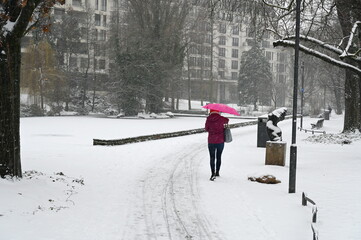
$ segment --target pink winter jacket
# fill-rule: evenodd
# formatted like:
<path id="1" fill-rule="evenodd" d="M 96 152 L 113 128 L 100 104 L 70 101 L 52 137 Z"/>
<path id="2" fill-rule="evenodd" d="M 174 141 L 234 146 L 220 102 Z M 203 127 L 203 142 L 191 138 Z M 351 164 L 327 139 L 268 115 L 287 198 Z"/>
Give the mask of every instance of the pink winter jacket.
<path id="1" fill-rule="evenodd" d="M 229 120 L 228 118 L 224 117 L 217 113 L 211 113 L 207 118 L 205 125 L 205 130 L 209 133 L 208 136 L 208 143 L 215 143 L 213 144 L 220 143 L 224 143 L 224 124 L 228 124 Z"/>

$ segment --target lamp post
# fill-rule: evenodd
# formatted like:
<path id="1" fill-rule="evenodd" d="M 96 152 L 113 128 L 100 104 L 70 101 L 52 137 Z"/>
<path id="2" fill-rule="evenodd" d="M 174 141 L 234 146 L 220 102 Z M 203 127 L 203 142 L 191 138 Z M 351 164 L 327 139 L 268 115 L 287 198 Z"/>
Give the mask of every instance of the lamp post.
<path id="1" fill-rule="evenodd" d="M 297 103 L 298 81 L 298 71 L 299 55 L 300 21 L 300 10 L 301 0 L 296 0 L 296 29 L 295 50 L 294 73 L 294 79 L 293 102 L 293 106 L 292 129 L 292 143 L 290 149 L 290 161 L 289 184 L 289 193 L 295 193 L 296 189 L 295 184 L 296 186 L 296 176 L 297 154 L 296 137 L 297 119 Z"/>
<path id="2" fill-rule="evenodd" d="M 304 129 L 303 128 L 303 115 L 304 99 L 304 63 L 303 61 L 301 67 L 302 71 L 301 86 L 301 115 L 300 126 L 300 130 Z"/>

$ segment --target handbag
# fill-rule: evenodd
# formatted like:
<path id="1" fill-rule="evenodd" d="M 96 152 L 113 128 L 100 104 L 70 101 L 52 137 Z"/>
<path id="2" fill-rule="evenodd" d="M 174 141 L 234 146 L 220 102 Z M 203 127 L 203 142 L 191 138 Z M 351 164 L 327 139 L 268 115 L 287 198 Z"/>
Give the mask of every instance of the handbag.
<path id="1" fill-rule="evenodd" d="M 224 129 L 224 139 L 226 143 L 228 143 L 232 142 L 233 138 L 232 140 L 232 136 L 231 131 L 228 125 L 226 125 Z"/>

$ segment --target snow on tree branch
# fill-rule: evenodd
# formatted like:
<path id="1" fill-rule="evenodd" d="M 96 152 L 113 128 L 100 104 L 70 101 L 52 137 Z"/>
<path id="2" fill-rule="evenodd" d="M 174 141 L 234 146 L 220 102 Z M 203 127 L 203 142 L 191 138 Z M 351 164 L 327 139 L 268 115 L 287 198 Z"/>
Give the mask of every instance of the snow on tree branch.
<path id="1" fill-rule="evenodd" d="M 324 61 L 342 68 L 348 69 L 358 74 L 361 74 L 361 69 L 358 68 L 350 64 L 346 63 L 341 60 L 337 60 L 327 55 L 314 50 L 306 47 L 300 44 L 299 47 L 300 51 L 301 51 L 309 55 L 311 55 L 323 60 L 325 60 Z M 295 42 L 287 40 L 278 40 L 272 43 L 274 47 L 280 46 L 287 47 L 292 47 L 292 49 L 295 45 Z M 360 78 L 359 81 L 361 81 Z"/>
<path id="2" fill-rule="evenodd" d="M 348 58 L 359 63 L 361 63 L 361 57 L 356 56 L 360 53 L 361 49 L 357 50 L 356 52 L 352 54 L 347 52 L 349 48 L 349 47 L 344 50 L 340 49 L 340 46 L 336 47 L 333 46 L 315 38 L 307 36 L 301 35 L 300 38 L 302 40 L 308 42 L 314 43 L 318 45 L 318 46 L 330 51 L 331 51 L 336 54 L 338 54 L 341 59 Z M 284 39 L 285 40 L 294 40 L 295 38 L 295 36 L 291 36 Z M 357 24 L 361 24 L 360 20 L 359 22 L 356 22 L 355 24 L 357 27 Z M 355 33 L 356 29 L 356 28 L 351 32 Z M 351 45 L 352 40 L 348 42 Z"/>
<path id="3" fill-rule="evenodd" d="M 301 40 L 309 42 L 314 43 L 323 48 L 331 51 L 335 53 L 341 55 L 343 51 L 338 48 L 324 42 L 312 37 L 301 35 L 300 34 L 300 38 Z M 283 39 L 286 40 L 294 40 L 295 38 L 294 34 L 293 36 L 291 36 Z"/>
<path id="4" fill-rule="evenodd" d="M 353 26 L 349 39 L 349 40 L 345 49 L 343 52 L 340 56 L 340 58 L 351 57 L 358 59 L 361 61 L 361 57 L 356 56 L 359 54 L 361 50 L 359 49 L 354 53 L 349 53 L 349 51 L 353 41 L 355 33 L 356 33 L 356 28 L 357 30 L 358 26 L 361 32 L 361 21 L 356 21 Z"/>

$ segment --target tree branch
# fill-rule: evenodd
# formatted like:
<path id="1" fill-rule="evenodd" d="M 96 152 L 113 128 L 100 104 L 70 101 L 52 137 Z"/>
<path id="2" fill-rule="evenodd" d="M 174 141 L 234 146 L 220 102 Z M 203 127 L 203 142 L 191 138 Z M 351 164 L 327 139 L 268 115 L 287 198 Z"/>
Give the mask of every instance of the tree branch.
<path id="1" fill-rule="evenodd" d="M 275 8 L 281 9 L 286 11 L 290 11 L 293 3 L 294 3 L 294 0 L 291 0 L 291 1 L 288 6 L 284 7 L 277 5 L 275 5 L 271 3 L 266 2 L 266 0 L 262 0 L 262 2 L 266 5 L 270 7 Z"/>
<path id="2" fill-rule="evenodd" d="M 339 67 L 350 70 L 358 74 L 361 74 L 361 69 L 354 66 L 350 64 L 346 63 L 341 60 L 337 60 L 327 55 L 306 47 L 302 45 L 299 45 L 300 52 L 301 51 L 305 53 L 305 54 L 314 56 L 326 62 Z M 286 47 L 290 47 L 294 48 L 295 44 L 295 42 L 286 40 L 280 40 L 273 42 L 273 47 L 281 46 Z M 361 82 L 361 79 L 358 80 Z"/>
<path id="3" fill-rule="evenodd" d="M 300 40 L 302 40 L 308 42 L 314 43 L 323 48 L 330 51 L 334 52 L 336 54 L 341 55 L 343 51 L 338 48 L 326 43 L 315 38 L 303 35 L 300 35 Z M 295 38 L 294 34 L 293 36 L 288 37 L 283 39 L 284 40 L 294 40 Z"/>
<path id="4" fill-rule="evenodd" d="M 356 53 L 349 53 L 349 50 L 352 44 L 354 38 L 355 32 L 356 34 L 356 29 L 359 27 L 361 31 L 361 21 L 356 21 L 354 24 L 353 29 L 352 27 L 351 33 L 349 39 L 349 40 L 345 49 L 341 55 L 340 56 L 341 59 L 346 57 L 350 57 L 358 59 L 357 55 L 360 51 L 360 49 L 357 50 Z M 361 61 L 361 58 L 360 59 Z"/>
<path id="5" fill-rule="evenodd" d="M 339 49 L 339 45 L 338 47 L 335 47 L 322 41 L 318 40 L 318 39 L 302 35 L 300 37 L 301 40 L 308 42 L 314 43 L 323 48 L 332 52 L 336 54 L 338 54 L 341 59 L 345 58 L 349 58 L 349 59 L 358 63 L 361 63 L 361 57 L 358 57 L 357 55 L 360 51 L 359 49 L 355 54 L 347 53 L 345 55 L 345 51 L 347 51 L 347 49 L 343 50 Z M 283 39 L 285 40 L 294 40 L 295 38 L 295 36 L 291 36 L 289 37 Z"/>

